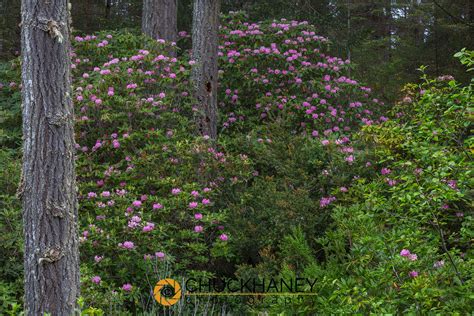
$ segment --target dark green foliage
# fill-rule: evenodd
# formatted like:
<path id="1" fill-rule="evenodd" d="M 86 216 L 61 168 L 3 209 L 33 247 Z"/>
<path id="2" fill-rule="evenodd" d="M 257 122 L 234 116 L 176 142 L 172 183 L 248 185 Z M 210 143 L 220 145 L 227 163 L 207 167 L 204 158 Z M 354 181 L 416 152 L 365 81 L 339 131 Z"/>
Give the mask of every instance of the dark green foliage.
<path id="1" fill-rule="evenodd" d="M 317 240 L 321 247 L 309 248 L 306 243 L 314 237 L 298 230 L 287 236 L 280 243 L 280 251 L 270 256 L 263 256 L 264 261 L 252 269 L 261 277 L 273 276 L 279 266 L 281 275 L 298 275 L 317 279 L 317 298 L 311 297 L 290 306 L 282 299 L 279 304 L 269 304 L 271 311 L 334 313 L 431 313 L 471 312 L 474 307 L 474 298 L 470 289 L 474 286 L 472 239 L 474 235 L 472 195 L 472 106 L 474 99 L 472 84 L 464 87 L 447 76 L 431 79 L 423 75 L 421 85 L 410 84 L 404 88 L 405 98 L 393 110 L 393 119 L 379 125 L 365 127 L 359 135 L 360 144 L 371 145 L 377 164 L 365 168 L 378 170 L 377 174 L 369 174 L 354 181 L 348 193 L 338 194 L 338 202 L 330 212 L 329 228 Z M 457 54 L 469 68 L 473 65 L 470 51 Z M 324 260 L 318 260 L 316 249 L 324 251 Z M 403 254 L 402 249 L 408 250 L 412 255 Z"/>
<path id="2" fill-rule="evenodd" d="M 0 88 L 0 206 L 0 288 L 0 315 L 10 310 L 15 315 L 15 304 L 22 301 L 21 295 L 23 288 L 22 229 L 22 221 L 20 209 L 20 202 L 15 195 L 20 175 L 21 163 L 21 154 L 19 150 L 21 138 L 20 90 L 18 86 L 19 70 L 18 60 L 12 62 L 0 64 L 0 82 L 7 86 Z"/>

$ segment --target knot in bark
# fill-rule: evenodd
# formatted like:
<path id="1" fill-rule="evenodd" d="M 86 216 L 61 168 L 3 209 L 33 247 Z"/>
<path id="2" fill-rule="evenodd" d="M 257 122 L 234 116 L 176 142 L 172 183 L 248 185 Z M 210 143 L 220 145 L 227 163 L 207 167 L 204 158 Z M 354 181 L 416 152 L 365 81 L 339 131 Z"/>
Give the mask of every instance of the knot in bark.
<path id="1" fill-rule="evenodd" d="M 58 127 L 65 125 L 67 121 L 67 115 L 65 114 L 54 114 L 47 116 L 47 118 L 48 124 L 51 125 Z"/>
<path id="2" fill-rule="evenodd" d="M 50 263 L 56 262 L 57 261 L 61 259 L 64 255 L 62 252 L 60 247 L 59 246 L 55 246 L 51 248 L 47 248 L 45 252 L 41 258 L 39 259 L 38 264 L 41 264 L 45 262 Z"/>
<path id="3" fill-rule="evenodd" d="M 60 30 L 61 28 L 60 23 L 52 19 L 44 18 L 38 18 L 37 28 L 38 28 L 48 33 L 51 37 L 51 38 L 56 39 L 59 43 L 63 43 L 64 37 L 61 32 Z"/>

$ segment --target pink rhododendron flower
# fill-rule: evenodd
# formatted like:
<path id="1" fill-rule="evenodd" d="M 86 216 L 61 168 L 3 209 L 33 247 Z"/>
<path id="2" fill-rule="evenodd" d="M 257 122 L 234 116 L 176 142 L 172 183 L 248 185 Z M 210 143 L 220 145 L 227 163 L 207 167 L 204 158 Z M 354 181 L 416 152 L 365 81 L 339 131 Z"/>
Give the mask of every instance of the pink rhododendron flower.
<path id="1" fill-rule="evenodd" d="M 133 242 L 129 241 L 125 241 L 122 245 L 122 248 L 129 249 L 133 249 L 135 247 Z"/>
<path id="2" fill-rule="evenodd" d="M 400 256 L 407 257 L 410 255 L 410 251 L 407 249 L 402 249 L 400 252 Z"/>
<path id="3" fill-rule="evenodd" d="M 153 223 L 147 222 L 147 225 L 142 228 L 143 232 L 149 232 L 153 230 L 155 226 L 155 224 Z"/>
<path id="4" fill-rule="evenodd" d="M 133 288 L 131 284 L 127 283 L 128 284 L 123 284 L 122 289 L 127 292 L 130 292 L 132 289 Z"/>
<path id="5" fill-rule="evenodd" d="M 412 271 L 410 271 L 409 274 L 410 277 L 414 278 L 418 277 L 418 272 L 414 270 Z"/>
<path id="6" fill-rule="evenodd" d="M 324 197 L 320 199 L 320 207 L 323 208 L 327 206 L 337 198 L 331 196 L 329 197 Z"/>
<path id="7" fill-rule="evenodd" d="M 223 241 L 227 241 L 228 240 L 228 236 L 225 234 L 221 234 L 219 237 L 219 239 Z"/>
<path id="8" fill-rule="evenodd" d="M 153 210 L 162 209 L 163 207 L 163 205 L 159 203 L 155 203 L 154 205 L 153 203 Z"/>
<path id="9" fill-rule="evenodd" d="M 134 200 L 136 201 L 133 201 L 132 205 L 137 208 L 141 207 L 142 205 L 142 201 L 138 200 Z"/>
<path id="10" fill-rule="evenodd" d="M 444 260 L 442 260 L 434 262 L 433 267 L 437 269 L 443 267 L 445 263 L 444 264 Z"/>
<path id="11" fill-rule="evenodd" d="M 96 284 L 100 284 L 101 281 L 101 277 L 99 276 L 93 276 L 91 279 L 92 282 Z"/>
<path id="12" fill-rule="evenodd" d="M 350 164 L 352 164 L 354 160 L 355 159 L 353 155 L 349 155 L 351 156 L 347 156 L 345 159 L 345 161 L 349 163 Z"/>

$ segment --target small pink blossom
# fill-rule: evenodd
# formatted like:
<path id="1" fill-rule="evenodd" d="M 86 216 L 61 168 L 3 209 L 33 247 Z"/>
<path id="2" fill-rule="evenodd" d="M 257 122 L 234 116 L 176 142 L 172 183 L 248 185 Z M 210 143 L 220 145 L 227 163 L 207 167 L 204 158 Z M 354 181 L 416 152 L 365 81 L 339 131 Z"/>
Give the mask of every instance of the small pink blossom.
<path id="1" fill-rule="evenodd" d="M 155 224 L 153 223 L 147 222 L 147 225 L 143 227 L 143 232 L 149 232 L 153 230 L 155 226 Z"/>
<path id="2" fill-rule="evenodd" d="M 96 284 L 100 284 L 101 281 L 101 277 L 99 276 L 93 276 L 91 279 L 92 282 Z"/>
<path id="3" fill-rule="evenodd" d="M 336 198 L 332 196 L 328 197 L 324 197 L 320 199 L 320 207 L 323 208 L 327 206 L 332 202 L 335 200 L 336 200 Z"/>
<path id="4" fill-rule="evenodd" d="M 445 263 L 444 264 L 444 260 L 442 260 L 434 262 L 433 267 L 437 269 L 443 267 Z"/>
<path id="5" fill-rule="evenodd" d="M 127 283 L 128 284 L 123 284 L 122 289 L 125 291 L 130 292 L 132 289 L 133 288 L 131 284 Z"/>
<path id="6" fill-rule="evenodd" d="M 400 252 L 400 256 L 407 257 L 410 255 L 410 251 L 407 249 L 402 249 Z"/>
<path id="7" fill-rule="evenodd" d="M 409 274 L 410 277 L 414 278 L 418 277 L 418 272 L 414 270 L 412 271 L 410 271 Z"/>
<path id="8" fill-rule="evenodd" d="M 221 234 L 219 237 L 219 239 L 223 241 L 227 241 L 228 240 L 228 236 L 225 234 Z"/>
<path id="9" fill-rule="evenodd" d="M 133 249 L 135 247 L 133 242 L 129 241 L 125 241 L 122 245 L 122 248 L 127 249 Z"/>
<path id="10" fill-rule="evenodd" d="M 163 207 L 163 205 L 159 203 L 155 203 L 154 205 L 153 203 L 153 210 L 162 209 Z"/>
<path id="11" fill-rule="evenodd" d="M 455 180 L 448 180 L 447 183 L 449 187 L 456 190 L 457 188 L 457 181 Z"/>
<path id="12" fill-rule="evenodd" d="M 355 159 L 353 155 L 350 155 L 346 157 L 345 160 L 347 162 L 349 163 L 347 164 L 351 164 L 353 163 Z"/>

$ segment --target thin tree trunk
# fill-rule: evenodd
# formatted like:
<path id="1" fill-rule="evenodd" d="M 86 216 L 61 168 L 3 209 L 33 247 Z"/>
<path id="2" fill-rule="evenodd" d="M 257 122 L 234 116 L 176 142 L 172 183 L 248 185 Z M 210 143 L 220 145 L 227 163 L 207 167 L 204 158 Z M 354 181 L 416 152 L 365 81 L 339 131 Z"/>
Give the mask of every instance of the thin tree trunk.
<path id="1" fill-rule="evenodd" d="M 177 42 L 177 7 L 178 9 L 177 0 L 143 0 L 142 23 L 142 32 L 147 35 L 155 39 L 163 39 L 172 42 Z"/>
<path id="2" fill-rule="evenodd" d="M 218 34 L 219 24 L 220 0 L 195 0 L 194 4 L 192 38 L 192 59 L 196 62 L 192 70 L 192 80 L 194 87 L 195 97 L 197 101 L 197 113 L 196 117 L 198 130 L 201 135 L 206 135 L 216 140 L 217 135 L 217 94 L 218 72 Z"/>
<path id="3" fill-rule="evenodd" d="M 112 0 L 106 0 L 105 14 L 105 18 L 108 19 L 110 19 L 110 15 L 112 6 L 113 4 Z"/>
<path id="4" fill-rule="evenodd" d="M 347 59 L 351 61 L 351 36 L 351 1 L 349 0 L 347 0 L 347 38 L 346 43 L 347 55 Z M 348 71 L 349 78 L 351 75 L 351 69 L 349 66 Z"/>
<path id="5" fill-rule="evenodd" d="M 22 90 L 23 138 L 24 136 L 22 178 L 19 189 L 19 194 L 22 198 L 25 245 L 24 253 L 25 293 L 25 309 L 27 315 L 42 315 L 47 312 L 53 315 L 73 315 L 79 293 L 79 266 L 77 224 L 77 205 L 74 160 L 74 140 L 73 123 L 74 117 L 71 93 L 70 58 L 70 34 L 68 0 L 22 0 Z"/>
<path id="6" fill-rule="evenodd" d="M 439 60 L 438 53 L 438 20 L 437 11 L 437 7 L 435 4 L 434 8 L 433 17 L 434 21 L 433 26 L 434 24 L 434 35 L 435 55 L 435 68 L 436 76 L 439 76 L 439 67 L 438 58 Z"/>

